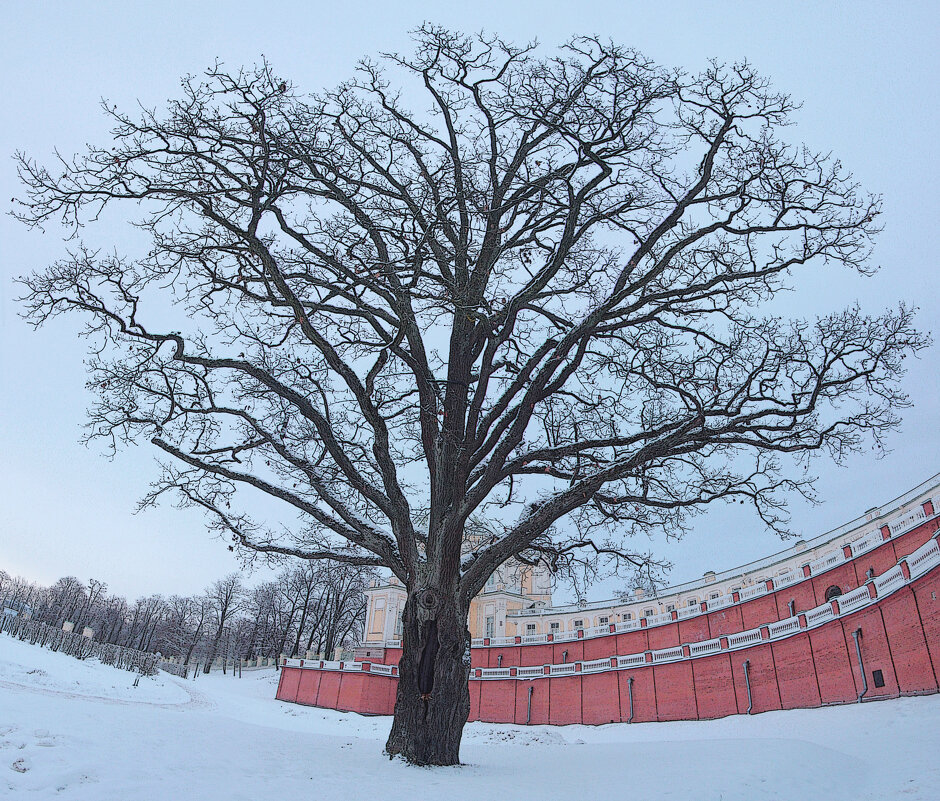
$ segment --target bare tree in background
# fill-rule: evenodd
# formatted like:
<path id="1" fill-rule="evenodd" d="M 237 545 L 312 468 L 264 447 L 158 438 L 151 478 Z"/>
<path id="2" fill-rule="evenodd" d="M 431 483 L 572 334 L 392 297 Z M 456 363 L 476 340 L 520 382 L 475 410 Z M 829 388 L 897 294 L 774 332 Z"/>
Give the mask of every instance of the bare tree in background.
<path id="1" fill-rule="evenodd" d="M 215 659 L 218 654 L 226 628 L 241 609 L 244 599 L 244 589 L 238 574 L 233 573 L 213 583 L 206 592 L 206 598 L 209 603 L 210 619 L 214 628 L 214 632 L 207 651 L 203 672 L 208 674 Z"/>
<path id="2" fill-rule="evenodd" d="M 811 488 L 801 458 L 880 445 L 908 400 L 897 388 L 904 358 L 925 345 L 906 307 L 871 317 L 852 307 L 817 320 L 788 322 L 759 312 L 802 269 L 843 268 L 868 273 L 879 207 L 832 158 L 781 140 L 795 105 L 746 65 L 712 65 L 696 76 L 661 69 L 635 52 L 593 39 L 575 38 L 551 58 L 488 36 L 466 37 L 427 25 L 416 33 L 416 53 L 363 63 L 356 77 L 333 91 L 304 97 L 267 66 L 188 79 L 167 111 L 130 115 L 106 106 L 115 126 L 113 142 L 50 168 L 19 157 L 26 193 L 16 214 L 30 226 L 62 222 L 74 232 L 103 215 L 126 214 L 153 239 L 149 252 L 129 258 L 77 243 L 67 258 L 24 280 L 26 314 L 37 326 L 66 311 L 81 315 L 94 342 L 89 384 L 98 396 L 89 433 L 114 447 L 147 440 L 163 454 L 163 472 L 149 501 L 168 491 L 206 512 L 239 546 L 256 551 L 390 569 L 408 589 L 397 701 L 387 752 L 420 764 L 456 764 L 468 710 L 468 605 L 496 567 L 511 557 L 561 567 L 599 554 L 642 569 L 650 558 L 629 548 L 630 535 L 654 529 L 680 535 L 694 512 L 721 499 L 749 501 L 768 527 L 782 528 L 785 497 Z M 258 492 L 298 514 L 296 525 L 267 524 L 242 497 Z M 484 521 L 491 537 L 467 539 L 470 515 Z"/>

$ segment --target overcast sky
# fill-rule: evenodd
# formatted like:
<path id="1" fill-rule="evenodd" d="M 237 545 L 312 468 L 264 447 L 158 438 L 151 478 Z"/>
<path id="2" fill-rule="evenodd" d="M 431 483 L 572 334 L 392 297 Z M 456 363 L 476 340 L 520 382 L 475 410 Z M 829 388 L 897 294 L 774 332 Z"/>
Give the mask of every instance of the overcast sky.
<path id="1" fill-rule="evenodd" d="M 903 300 L 920 306 L 919 327 L 940 333 L 938 253 L 938 19 L 937 3 L 637 2 L 478 2 L 457 4 L 405 2 L 194 2 L 19 2 L 5 5 L 0 41 L 3 95 L 0 116 L 0 207 L 6 212 L 19 191 L 11 155 L 18 148 L 47 161 L 55 147 L 68 156 L 88 142 L 106 143 L 108 126 L 96 106 L 102 97 L 126 110 L 137 102 L 155 107 L 177 94 L 180 75 L 198 72 L 219 58 L 231 67 L 255 62 L 263 54 L 301 90 L 313 91 L 348 78 L 359 57 L 409 48 L 408 30 L 425 20 L 466 31 L 485 29 L 519 42 L 535 38 L 550 47 L 577 33 L 600 34 L 637 49 L 660 64 L 697 70 L 710 58 L 749 61 L 804 105 L 788 137 L 835 153 L 867 189 L 885 195 L 884 229 L 874 258 L 882 270 L 870 280 L 839 272 L 803 276 L 791 307 L 802 314 L 857 302 L 872 313 Z M 84 343 L 75 336 L 75 322 L 59 321 L 36 333 L 20 320 L 13 277 L 40 268 L 65 253 L 57 231 L 29 232 L 5 214 L 0 221 L 0 569 L 46 583 L 66 574 L 107 581 L 111 590 L 132 597 L 154 592 L 191 594 L 236 566 L 224 543 L 210 537 L 197 513 L 168 507 L 134 516 L 133 508 L 155 474 L 153 452 L 141 446 L 108 461 L 98 448 L 79 445 L 89 393 L 84 389 Z M 937 344 L 912 363 L 904 386 L 914 403 L 884 460 L 862 453 L 839 468 L 821 461 L 814 465 L 823 506 L 792 505 L 793 526 L 806 537 L 814 536 L 900 494 L 939 471 Z M 752 517 L 720 510 L 703 518 L 683 543 L 654 543 L 659 553 L 674 562 L 673 581 L 683 581 L 785 548 Z M 612 586 L 601 586 L 590 597 L 612 594 Z"/>

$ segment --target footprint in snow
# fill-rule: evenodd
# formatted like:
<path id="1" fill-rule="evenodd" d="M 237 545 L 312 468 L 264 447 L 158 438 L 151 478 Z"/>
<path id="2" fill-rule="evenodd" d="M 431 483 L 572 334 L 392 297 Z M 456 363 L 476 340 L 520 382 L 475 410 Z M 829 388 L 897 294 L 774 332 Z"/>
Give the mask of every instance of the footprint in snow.
<path id="1" fill-rule="evenodd" d="M 11 769 L 19 773 L 26 773 L 30 768 L 27 758 L 19 758 L 13 762 L 10 766 Z"/>

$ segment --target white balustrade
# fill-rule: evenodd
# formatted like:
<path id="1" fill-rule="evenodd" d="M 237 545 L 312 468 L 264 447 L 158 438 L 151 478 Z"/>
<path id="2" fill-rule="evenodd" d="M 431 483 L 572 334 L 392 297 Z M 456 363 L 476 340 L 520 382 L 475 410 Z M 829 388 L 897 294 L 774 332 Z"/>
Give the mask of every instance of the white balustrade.
<path id="1" fill-rule="evenodd" d="M 707 608 L 709 612 L 717 610 L 733 604 L 733 597 L 731 593 L 727 593 L 714 599 L 708 599 L 707 604 Z"/>
<path id="2" fill-rule="evenodd" d="M 833 619 L 834 615 L 832 610 L 831 603 L 828 602 L 806 612 L 805 615 L 808 627 L 812 627 Z"/>
<path id="3" fill-rule="evenodd" d="M 528 666 L 526 667 L 519 667 L 517 670 L 517 678 L 531 678 L 544 675 L 544 670 L 543 666 Z"/>
<path id="4" fill-rule="evenodd" d="M 783 620 L 768 624 L 769 632 L 771 639 L 786 636 L 800 630 L 799 618 L 795 616 Z"/>
<path id="5" fill-rule="evenodd" d="M 548 642 L 546 634 L 534 634 L 530 635 L 522 635 L 521 640 L 522 644 L 535 644 L 544 643 Z"/>
<path id="6" fill-rule="evenodd" d="M 661 625 L 672 621 L 672 617 L 671 612 L 667 612 L 647 617 L 647 622 L 648 626 L 652 626 Z"/>
<path id="7" fill-rule="evenodd" d="M 684 658 L 683 650 L 681 646 L 662 649 L 652 651 L 653 662 L 657 663 L 673 661 Z"/>
<path id="8" fill-rule="evenodd" d="M 694 657 L 707 655 L 721 650 L 720 639 L 716 638 L 690 644 L 690 655 Z"/>
<path id="9" fill-rule="evenodd" d="M 554 676 L 561 675 L 570 675 L 576 672 L 576 663 L 568 663 L 566 664 L 550 665 L 550 675 Z"/>
<path id="10" fill-rule="evenodd" d="M 728 644 L 729 648 L 737 648 L 751 645 L 761 642 L 761 637 L 760 628 L 745 631 L 734 634 L 728 636 Z"/>
<path id="11" fill-rule="evenodd" d="M 511 676 L 509 667 L 505 668 L 482 668 L 480 671 L 480 677 L 486 679 L 493 679 L 510 678 Z"/>
<path id="12" fill-rule="evenodd" d="M 372 664 L 370 667 L 370 672 L 379 675 L 384 675 L 388 676 L 393 675 L 394 670 L 394 666 L 390 665 Z"/>
<path id="13" fill-rule="evenodd" d="M 641 628 L 640 620 L 629 620 L 627 621 L 623 621 L 615 625 L 615 629 L 616 633 L 620 633 L 637 630 Z"/>
<path id="14" fill-rule="evenodd" d="M 880 530 L 876 529 L 865 536 L 851 543 L 851 550 L 854 557 L 873 549 L 883 542 L 883 537 Z"/>
<path id="15" fill-rule="evenodd" d="M 765 580 L 762 580 L 761 582 L 752 586 L 740 590 L 739 596 L 742 601 L 765 595 L 767 591 Z"/>
<path id="16" fill-rule="evenodd" d="M 483 647 L 485 643 L 485 638 L 473 638 L 471 641 L 471 647 L 477 648 L 479 647 Z"/>
<path id="17" fill-rule="evenodd" d="M 683 620 L 697 615 L 701 613 L 701 610 L 699 606 L 695 605 L 696 606 L 689 606 L 679 609 L 677 613 L 678 619 Z"/>
<path id="18" fill-rule="evenodd" d="M 804 577 L 801 570 L 789 570 L 787 572 L 773 578 L 775 589 L 779 589 L 801 581 Z"/>
<path id="19" fill-rule="evenodd" d="M 809 563 L 810 570 L 813 575 L 823 572 L 845 560 L 842 550 L 825 555 Z"/>
<path id="20" fill-rule="evenodd" d="M 844 614 L 868 605 L 872 600 L 867 585 L 864 585 L 842 595 L 837 598 L 840 614 Z"/>
<path id="21" fill-rule="evenodd" d="M 646 664 L 646 658 L 644 653 L 638 653 L 640 654 L 623 655 L 617 657 L 617 664 L 618 668 L 632 668 L 642 666 Z"/>
<path id="22" fill-rule="evenodd" d="M 931 539 L 930 541 L 907 557 L 906 561 L 910 570 L 912 579 L 918 578 L 940 562 L 940 547 L 935 539 Z"/>
<path id="23" fill-rule="evenodd" d="M 904 583 L 904 578 L 902 570 L 900 566 L 895 566 L 874 579 L 874 583 L 879 597 L 884 596 L 897 587 Z"/>
<path id="24" fill-rule="evenodd" d="M 889 530 L 892 536 L 897 536 L 918 525 L 926 519 L 926 515 L 922 506 L 919 506 L 888 524 Z"/>
<path id="25" fill-rule="evenodd" d="M 611 662 L 610 657 L 582 662 L 582 673 L 590 673 L 609 670 L 611 665 Z"/>

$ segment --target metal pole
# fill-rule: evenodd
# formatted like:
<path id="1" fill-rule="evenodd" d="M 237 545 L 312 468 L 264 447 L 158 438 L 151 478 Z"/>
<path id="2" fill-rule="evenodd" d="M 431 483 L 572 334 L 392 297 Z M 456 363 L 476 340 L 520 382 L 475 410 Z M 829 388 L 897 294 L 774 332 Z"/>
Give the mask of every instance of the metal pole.
<path id="1" fill-rule="evenodd" d="M 527 711 L 527 715 L 526 724 L 529 725 L 531 718 L 531 709 L 534 686 L 530 685 L 528 689 Z"/>

